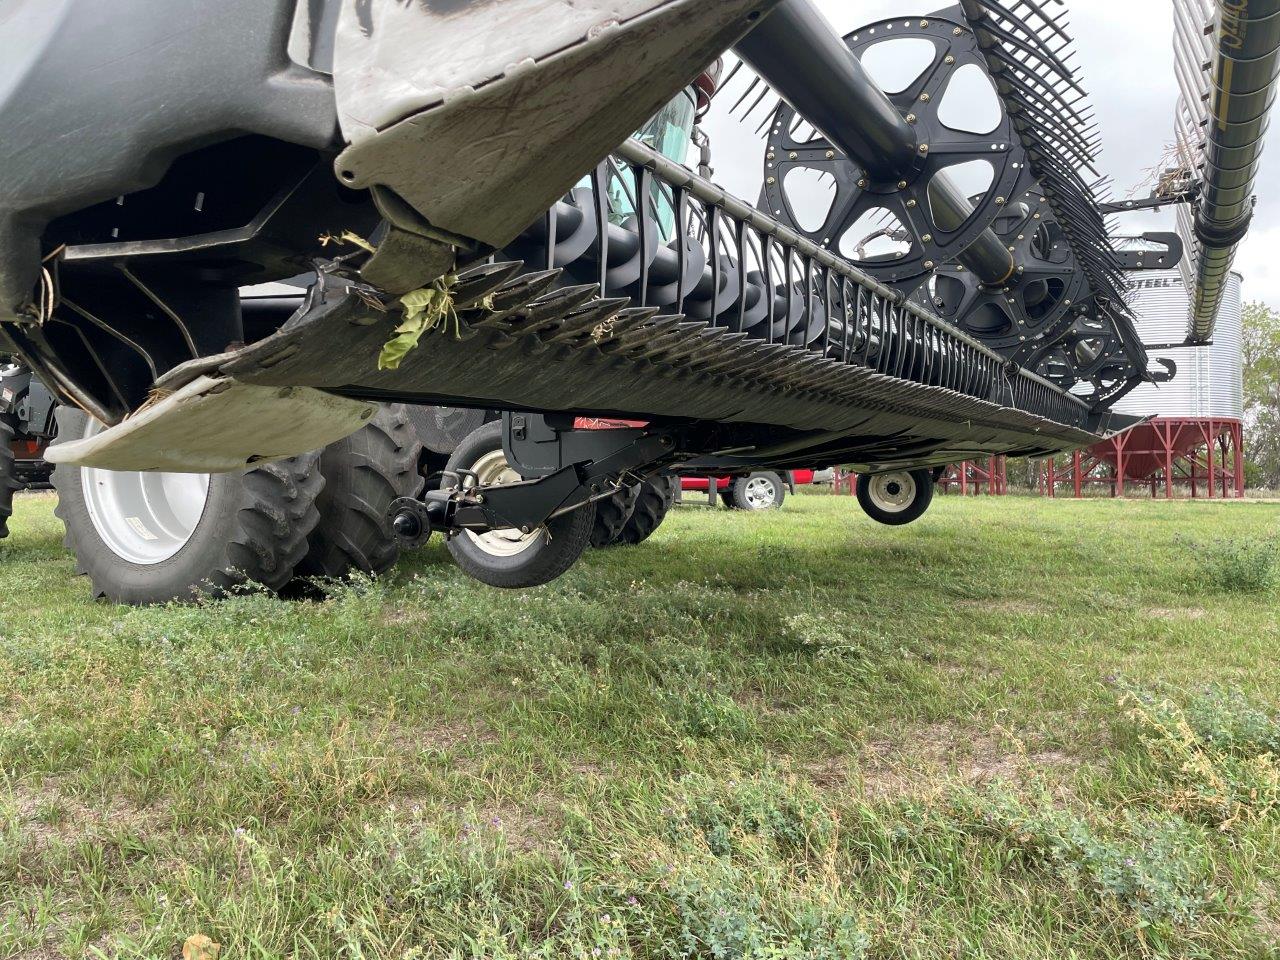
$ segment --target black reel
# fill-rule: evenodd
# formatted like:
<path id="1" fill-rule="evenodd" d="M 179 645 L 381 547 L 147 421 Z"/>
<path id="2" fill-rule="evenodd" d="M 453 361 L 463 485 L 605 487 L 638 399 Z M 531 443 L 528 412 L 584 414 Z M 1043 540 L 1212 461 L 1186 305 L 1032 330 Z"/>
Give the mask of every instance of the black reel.
<path id="1" fill-rule="evenodd" d="M 1015 258 L 1016 271 L 1004 284 L 987 286 L 961 264 L 949 263 L 940 266 L 928 283 L 917 291 L 916 298 L 937 314 L 1020 365 L 1069 332 L 1075 317 L 1086 308 L 1084 300 L 1089 296 L 1088 280 L 1079 265 L 1045 195 L 1028 171 L 1010 199 L 990 226 Z"/>
<path id="2" fill-rule="evenodd" d="M 872 24 L 846 36 L 844 41 L 861 61 L 878 45 L 909 40 L 927 43 L 932 55 L 920 57 L 921 71 L 900 91 L 884 93 L 918 134 L 919 147 L 913 171 L 894 181 L 878 181 L 834 148 L 783 100 L 773 118 L 767 140 L 763 202 L 770 213 L 816 244 L 836 251 L 881 281 L 913 290 L 934 268 L 954 259 L 1001 214 L 1025 167 L 1024 152 L 995 89 L 990 90 L 1000 118 L 985 132 L 974 132 L 946 125 L 940 115 L 952 84 L 966 67 L 976 68 L 990 82 L 983 54 L 967 23 L 930 15 L 925 18 L 896 18 Z M 793 186 L 788 179 L 801 170 L 814 171 L 833 199 L 820 225 L 798 213 L 790 189 L 801 189 L 803 177 Z M 971 169 L 957 181 L 966 194 L 974 195 L 973 211 L 958 224 L 937 207 L 936 195 L 929 187 L 943 170 L 955 176 L 962 165 Z M 985 187 L 965 182 L 973 179 L 973 163 L 990 167 L 990 182 Z"/>
<path id="3" fill-rule="evenodd" d="M 1069 328 L 1057 341 L 1045 347 L 1027 363 L 1038 373 L 1096 408 L 1126 391 L 1135 380 L 1136 374 L 1132 352 L 1116 332 L 1117 324 L 1107 313 L 1106 308 L 1091 303 L 1083 314 L 1074 315 Z"/>

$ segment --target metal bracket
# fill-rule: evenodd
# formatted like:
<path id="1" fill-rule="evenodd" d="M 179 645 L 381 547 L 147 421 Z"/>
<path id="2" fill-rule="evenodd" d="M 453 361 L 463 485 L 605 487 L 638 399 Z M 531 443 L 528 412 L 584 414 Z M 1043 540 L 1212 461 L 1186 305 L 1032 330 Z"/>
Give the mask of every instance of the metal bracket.
<path id="1" fill-rule="evenodd" d="M 450 534 L 463 530 L 482 531 L 515 528 L 528 533 L 553 518 L 616 492 L 622 475 L 670 461 L 678 443 L 671 431 L 636 428 L 596 430 L 575 429 L 572 415 L 544 415 L 506 412 L 503 416 L 503 450 L 509 464 L 527 480 L 521 482 L 481 487 L 465 485 L 466 472 L 445 473 L 442 489 L 427 491 L 414 506 L 397 501 L 387 518 L 401 542 L 412 542 L 438 528 Z"/>

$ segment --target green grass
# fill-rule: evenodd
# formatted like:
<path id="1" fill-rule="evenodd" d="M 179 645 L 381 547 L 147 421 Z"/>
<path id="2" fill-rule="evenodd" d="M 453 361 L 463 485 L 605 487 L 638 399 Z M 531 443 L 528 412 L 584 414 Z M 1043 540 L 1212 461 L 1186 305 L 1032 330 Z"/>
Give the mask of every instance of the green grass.
<path id="1" fill-rule="evenodd" d="M 770 517 L 683 510 L 641 548 L 592 553 L 560 582 L 531 592 L 498 593 L 463 578 L 437 542 L 403 562 L 391 580 L 340 590 L 324 602 L 284 602 L 257 595 L 199 608 L 130 609 L 94 603 L 63 552 L 49 497 L 23 499 L 0 558 L 0 956 L 175 956 L 189 935 L 209 935 L 228 957 L 1052 958 L 1280 956 L 1280 775 L 1270 753 L 1280 750 L 1280 595 L 1198 562 L 1192 545 L 1261 544 L 1280 536 L 1280 507 L 1270 504 L 941 499 L 919 523 L 899 530 L 872 525 L 850 499 L 808 495 Z"/>

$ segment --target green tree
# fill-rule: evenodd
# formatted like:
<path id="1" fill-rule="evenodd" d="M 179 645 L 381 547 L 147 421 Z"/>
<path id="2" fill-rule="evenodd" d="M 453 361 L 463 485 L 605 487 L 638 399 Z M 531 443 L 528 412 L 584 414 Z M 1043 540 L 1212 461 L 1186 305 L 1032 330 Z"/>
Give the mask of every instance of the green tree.
<path id="1" fill-rule="evenodd" d="M 1243 313 L 1244 410 L 1245 416 L 1245 456 L 1248 467 L 1248 479 L 1251 486 L 1280 487 L 1280 312 L 1260 302 L 1252 302 L 1245 305 Z"/>

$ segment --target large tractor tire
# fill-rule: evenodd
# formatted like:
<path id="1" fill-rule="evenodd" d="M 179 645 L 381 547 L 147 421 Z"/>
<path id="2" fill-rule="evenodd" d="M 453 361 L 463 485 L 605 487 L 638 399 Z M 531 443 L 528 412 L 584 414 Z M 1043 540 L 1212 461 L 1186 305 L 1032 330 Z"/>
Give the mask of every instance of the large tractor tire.
<path id="1" fill-rule="evenodd" d="M 596 501 L 596 514 L 590 542 L 593 548 L 600 549 L 613 545 L 633 514 L 640 494 L 641 484 L 633 484 L 624 487 L 613 496 Z"/>
<path id="2" fill-rule="evenodd" d="M 259 466 L 241 473 L 205 474 L 125 472 L 58 464 L 52 479 L 60 500 L 55 511 L 66 528 L 65 544 L 76 556 L 77 572 L 89 576 L 95 596 L 122 603 L 149 604 L 222 596 L 254 583 L 277 591 L 289 583 L 308 548 L 308 536 L 321 518 L 314 502 L 324 485 L 317 452 Z M 81 411 L 63 406 L 57 413 L 58 437 L 75 440 L 96 433 L 101 426 Z"/>
<path id="3" fill-rule="evenodd" d="M 549 520 L 544 526 L 526 533 L 514 528 L 477 533 L 464 530 L 449 539 L 448 548 L 458 566 L 467 574 L 489 585 L 502 588 L 523 588 L 547 583 L 567 571 L 579 558 L 589 542 L 595 519 L 595 504 L 587 505 Z M 476 474 L 482 487 L 518 482 L 523 478 L 508 464 L 502 445 L 502 422 L 496 421 L 484 425 L 467 436 L 449 458 L 447 469 L 471 471 Z"/>
<path id="4" fill-rule="evenodd" d="M 0 540 L 9 535 L 8 520 L 12 516 L 14 493 L 24 485 L 17 479 L 16 472 L 15 455 L 12 446 L 16 433 L 11 417 L 0 417 Z"/>
<path id="5" fill-rule="evenodd" d="M 674 503 L 678 489 L 679 479 L 665 474 L 646 481 L 641 484 L 634 511 L 614 542 L 620 545 L 636 545 L 648 539 L 660 526 Z"/>
<path id="6" fill-rule="evenodd" d="M 408 409 L 402 404 L 383 405 L 371 420 L 357 432 L 326 447 L 320 455 L 319 468 L 325 483 L 315 502 L 321 518 L 308 537 L 308 552 L 295 570 L 299 577 L 335 579 L 357 572 L 378 576 L 393 567 L 399 558 L 399 543 L 387 524 L 386 514 L 391 502 L 398 498 L 418 496 L 425 482 L 418 470 L 422 447 Z"/>

